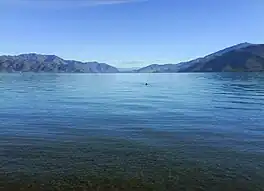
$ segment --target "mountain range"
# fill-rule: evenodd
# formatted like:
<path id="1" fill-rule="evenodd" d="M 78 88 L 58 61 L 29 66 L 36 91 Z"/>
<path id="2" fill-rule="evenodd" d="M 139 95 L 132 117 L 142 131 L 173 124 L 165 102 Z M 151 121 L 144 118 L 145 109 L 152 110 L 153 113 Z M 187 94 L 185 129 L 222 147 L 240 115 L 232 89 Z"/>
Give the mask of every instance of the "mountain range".
<path id="1" fill-rule="evenodd" d="M 16 56 L 0 56 L 0 72 L 51 72 L 74 73 L 115 73 L 119 72 L 118 69 L 109 65 L 104 63 L 92 62 L 82 62 L 71 60 L 65 60 L 57 56 L 53 55 L 43 55 L 32 53 L 28 54 L 23 54 Z"/>
<path id="2" fill-rule="evenodd" d="M 189 61 L 176 64 L 169 64 L 159 65 L 155 64 L 139 69 L 133 72 L 144 73 L 160 73 L 183 72 L 239 72 L 237 71 L 246 72 L 255 72 L 264 71 L 264 44 L 258 44 L 243 43 L 224 49 L 204 57 Z"/>
<path id="3" fill-rule="evenodd" d="M 44 55 L 32 53 L 28 54 L 23 54 L 15 56 L 0 56 L 0 72 L 50 72 L 73 73 L 116 73 L 120 72 L 147 73 L 165 73 L 188 72 L 264 72 L 264 44 L 258 44 L 243 43 L 229 47 L 206 56 L 189 61 L 176 64 L 164 64 L 162 65 L 154 64 L 138 69 L 117 69 L 117 68 L 104 63 L 92 62 L 83 62 L 71 60 L 66 60 L 54 55 Z"/>

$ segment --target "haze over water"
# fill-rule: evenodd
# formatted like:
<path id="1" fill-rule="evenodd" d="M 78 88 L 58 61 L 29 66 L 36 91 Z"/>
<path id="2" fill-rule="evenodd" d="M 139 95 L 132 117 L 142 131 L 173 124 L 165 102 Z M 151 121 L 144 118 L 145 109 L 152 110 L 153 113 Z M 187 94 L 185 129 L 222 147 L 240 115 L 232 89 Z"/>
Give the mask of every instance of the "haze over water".
<path id="1" fill-rule="evenodd" d="M 0 186 L 8 179 L 12 182 L 27 177 L 31 179 L 48 179 L 73 175 L 83 177 L 89 174 L 97 177 L 110 176 L 129 178 L 143 173 L 147 183 L 149 179 L 159 180 L 168 175 L 178 178 L 168 184 L 179 188 L 225 190 L 236 188 L 242 190 L 264 190 L 264 75 L 259 73 L 222 73 L 194 74 L 34 74 L 26 73 L 24 74 L 0 74 Z M 146 81 L 149 85 L 145 86 Z"/>

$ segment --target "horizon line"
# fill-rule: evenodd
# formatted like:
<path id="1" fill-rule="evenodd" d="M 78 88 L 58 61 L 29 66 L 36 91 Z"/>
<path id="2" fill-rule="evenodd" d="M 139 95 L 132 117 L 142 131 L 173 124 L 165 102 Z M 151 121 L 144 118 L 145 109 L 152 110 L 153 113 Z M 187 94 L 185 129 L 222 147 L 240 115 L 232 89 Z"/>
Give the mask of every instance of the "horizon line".
<path id="1" fill-rule="evenodd" d="M 3 56 L 13 56 L 30 55 L 48 56 L 55 56 L 63 60 L 68 61 L 74 61 L 78 62 L 87 63 L 92 62 L 105 64 L 109 65 L 107 62 L 92 61 L 87 61 L 81 60 L 83 61 L 76 59 L 64 59 L 63 56 L 61 56 L 54 54 L 44 53 L 30 52 L 28 53 L 10 54 L 6 54 L 0 55 L 0 57 Z M 138 66 L 128 67 L 128 69 L 131 68 L 141 68 L 146 67 L 150 65 L 165 65 L 169 64 L 176 65 L 182 63 L 191 61 L 197 59 L 202 58 L 215 53 L 219 51 L 239 45 L 245 44 L 254 45 L 260 45 L 263 43 L 254 43 L 242 42 L 244 43 L 239 43 L 234 45 L 223 48 L 217 51 L 206 54 L 206 55 L 194 58 L 185 61 L 181 61 L 176 63 L 169 62 L 171 63 L 158 64 L 152 63 L 153 64 L 148 64 L 144 66 Z M 114 65 L 116 64 L 111 64 L 111 65 L 117 68 L 127 69 L 125 68 L 127 67 L 118 67 Z M 139 61 L 135 61 L 133 62 L 143 63 L 145 62 Z M 128 61 L 126 62 L 130 62 L 132 61 Z"/>

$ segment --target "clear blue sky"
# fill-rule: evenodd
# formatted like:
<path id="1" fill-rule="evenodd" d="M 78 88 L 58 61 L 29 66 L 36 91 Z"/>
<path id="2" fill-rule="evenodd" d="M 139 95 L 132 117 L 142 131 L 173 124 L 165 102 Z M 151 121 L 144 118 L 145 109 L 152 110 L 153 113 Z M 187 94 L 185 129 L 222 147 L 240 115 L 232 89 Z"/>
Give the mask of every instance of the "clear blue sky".
<path id="1" fill-rule="evenodd" d="M 157 63 L 176 63 L 198 57 L 241 42 L 264 43 L 264 0 L 259 0 L 0 0 L 0 54 L 16 54 L 33 52 L 45 54 L 55 54 L 63 58 L 85 61 L 94 61 L 105 62 L 118 67 L 134 67 Z"/>

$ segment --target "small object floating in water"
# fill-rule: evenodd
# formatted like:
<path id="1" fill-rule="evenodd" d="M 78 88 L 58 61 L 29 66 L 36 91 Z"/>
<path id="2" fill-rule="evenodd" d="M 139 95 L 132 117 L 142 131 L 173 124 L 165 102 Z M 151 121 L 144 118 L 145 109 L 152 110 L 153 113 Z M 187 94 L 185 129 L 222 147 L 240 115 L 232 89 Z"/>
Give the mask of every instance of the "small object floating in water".
<path id="1" fill-rule="evenodd" d="M 146 87 L 148 84 L 149 83 L 145 83 Z"/>

